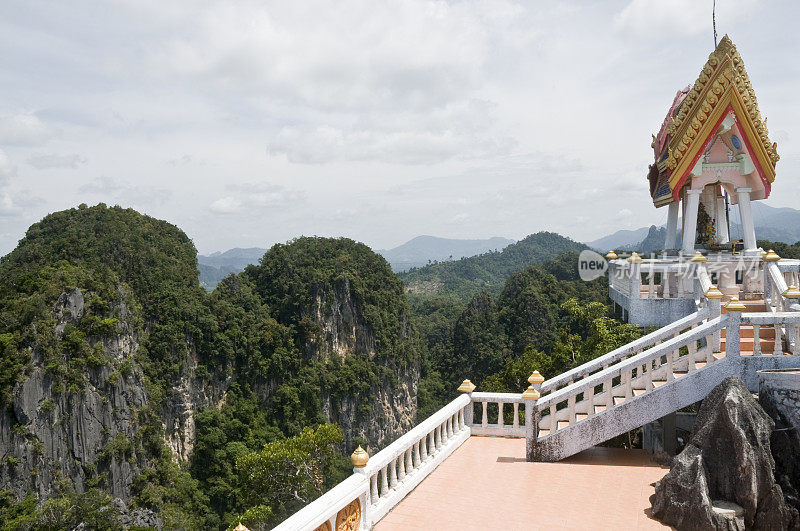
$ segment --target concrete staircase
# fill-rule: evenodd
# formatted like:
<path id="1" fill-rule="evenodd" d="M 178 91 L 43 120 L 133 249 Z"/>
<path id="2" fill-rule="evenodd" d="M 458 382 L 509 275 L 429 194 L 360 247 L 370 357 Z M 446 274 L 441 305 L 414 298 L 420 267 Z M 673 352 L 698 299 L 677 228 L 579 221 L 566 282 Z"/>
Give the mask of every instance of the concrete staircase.
<path id="1" fill-rule="evenodd" d="M 665 416 L 701 400 L 726 377 L 736 375 L 746 381 L 754 381 L 756 370 L 782 367 L 790 363 L 800 365 L 795 356 L 789 356 L 781 346 L 776 346 L 776 326 L 742 324 L 738 326 L 740 353 L 727 359 L 728 335 L 727 326 L 732 323 L 739 324 L 723 310 L 713 319 L 713 311 L 699 312 L 683 323 L 670 325 L 650 335 L 654 341 L 646 340 L 644 348 L 634 348 L 632 356 L 604 356 L 600 365 L 595 359 L 585 368 L 573 369 L 566 382 L 563 378 L 548 387 L 537 403 L 539 422 L 538 439 L 529 446 L 529 458 L 540 461 L 557 461 Z M 743 301 L 746 307 L 736 318 L 748 313 L 765 314 L 764 301 Z M 671 337 L 667 340 L 655 339 L 666 335 Z"/>

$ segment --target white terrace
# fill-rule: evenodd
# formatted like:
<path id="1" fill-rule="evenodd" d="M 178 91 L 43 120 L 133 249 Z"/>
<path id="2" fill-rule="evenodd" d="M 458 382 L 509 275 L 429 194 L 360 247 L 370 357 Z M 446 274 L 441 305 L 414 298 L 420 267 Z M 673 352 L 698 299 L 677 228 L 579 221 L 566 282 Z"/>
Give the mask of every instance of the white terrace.
<path id="1" fill-rule="evenodd" d="M 698 253 L 691 260 L 673 259 L 643 260 L 634 253 L 628 260 L 612 259 L 611 296 L 632 320 L 640 312 L 668 313 L 667 324 L 637 340 L 545 382 L 536 371 L 529 380 L 532 386 L 520 394 L 478 393 L 467 379 L 459 389 L 463 394 L 371 458 L 359 448 L 353 455 L 354 475 L 277 526 L 281 530 L 343 530 L 370 529 L 392 512 L 383 528 L 509 528 L 511 515 L 496 511 L 498 503 L 519 485 L 508 478 L 509 467 L 488 467 L 488 463 L 554 462 L 566 459 L 572 468 L 562 470 L 559 477 L 568 478 L 575 465 L 588 461 L 600 450 L 586 451 L 603 442 L 654 421 L 701 400 L 727 376 L 738 376 L 757 392 L 759 370 L 799 367 L 800 293 L 797 286 L 800 261 L 783 260 L 771 252 L 736 257 L 712 255 L 710 260 Z M 602 480 L 602 468 L 596 468 L 595 486 L 613 492 L 638 472 L 639 482 L 629 487 L 630 499 L 620 500 L 620 518 L 633 511 L 623 527 L 644 528 L 658 523 L 643 517 L 642 494 L 659 474 L 642 463 L 616 468 L 616 473 Z M 537 491 L 530 468 L 516 468 L 527 496 L 524 507 L 510 507 L 514 511 L 529 511 L 540 503 L 537 514 L 544 514 L 554 501 L 549 491 Z M 572 500 L 573 511 L 566 510 L 549 528 L 578 528 L 593 514 L 589 500 Z M 471 487 L 456 497 L 441 495 L 447 484 L 457 478 Z M 518 450 L 489 442 L 498 437 L 519 440 Z M 423 482 L 442 464 L 453 463 L 434 475 L 430 486 Z M 616 520 L 606 511 L 602 525 L 611 528 Z M 487 437 L 486 443 L 462 445 L 473 437 Z M 594 464 L 614 465 L 614 459 L 600 456 Z M 473 500 L 454 512 L 454 499 Z M 543 476 L 541 483 L 556 485 L 556 480 Z M 490 453 L 482 462 L 478 457 L 482 450 Z M 403 501 L 417 488 L 407 507 Z M 477 523 L 475 513 L 489 516 Z M 471 483 L 480 476 L 485 484 Z"/>

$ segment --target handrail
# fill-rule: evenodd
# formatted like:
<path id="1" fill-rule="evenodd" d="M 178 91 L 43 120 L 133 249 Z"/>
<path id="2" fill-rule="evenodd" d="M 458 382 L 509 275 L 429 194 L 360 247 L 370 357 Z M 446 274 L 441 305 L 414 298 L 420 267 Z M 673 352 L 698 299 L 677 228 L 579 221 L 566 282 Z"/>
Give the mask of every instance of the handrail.
<path id="1" fill-rule="evenodd" d="M 368 479 L 360 474 L 353 474 L 332 488 L 324 494 L 299 510 L 276 526 L 272 531 L 297 531 L 314 530 L 328 522 L 342 509 L 350 503 L 362 497 L 368 489 Z"/>
<path id="2" fill-rule="evenodd" d="M 371 474 L 377 472 L 405 452 L 414 444 L 426 436 L 449 418 L 472 402 L 468 394 L 461 394 L 455 399 L 379 452 L 370 458 L 368 463 L 364 469 L 364 474 Z"/>
<path id="3" fill-rule="evenodd" d="M 757 312 L 743 313 L 741 316 L 741 323 L 749 325 L 764 325 L 787 324 L 800 324 L 800 312 L 790 311 L 792 312 Z"/>
<path id="4" fill-rule="evenodd" d="M 551 404 L 557 404 L 565 400 L 570 396 L 578 394 L 587 389 L 595 387 L 620 375 L 628 369 L 634 368 L 660 357 L 666 353 L 674 351 L 686 345 L 692 341 L 705 337 L 725 327 L 729 318 L 727 314 L 708 321 L 697 327 L 641 353 L 626 359 L 619 363 L 540 398 L 536 404 L 540 410 Z"/>
<path id="5" fill-rule="evenodd" d="M 710 309 L 704 308 L 644 336 L 595 359 L 581 365 L 544 382 L 541 388 L 541 392 L 550 391 L 571 381 L 575 381 L 589 374 L 594 371 L 602 368 L 643 349 L 650 347 L 659 341 L 672 337 L 679 332 L 705 319 L 711 315 Z"/>
<path id="6" fill-rule="evenodd" d="M 472 403 L 482 403 L 482 413 L 480 422 L 470 422 L 471 436 L 489 436 L 512 437 L 525 437 L 525 427 L 521 426 L 519 404 L 528 403 L 528 401 L 524 400 L 521 393 L 506 393 L 472 392 Z M 488 423 L 488 403 L 494 403 L 498 404 L 497 423 Z M 505 424 L 503 404 L 512 404 L 513 411 L 511 424 Z"/>

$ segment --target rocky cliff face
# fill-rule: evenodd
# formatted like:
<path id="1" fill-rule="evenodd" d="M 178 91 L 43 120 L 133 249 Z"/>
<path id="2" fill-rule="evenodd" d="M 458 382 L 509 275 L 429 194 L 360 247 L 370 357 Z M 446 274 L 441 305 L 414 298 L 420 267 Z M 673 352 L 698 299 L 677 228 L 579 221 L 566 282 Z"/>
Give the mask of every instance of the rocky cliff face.
<path id="1" fill-rule="evenodd" d="M 377 355 L 375 331 L 367 324 L 362 306 L 354 295 L 350 281 L 345 278 L 328 287 L 317 286 L 311 313 L 319 331 L 307 343 L 306 347 L 313 359 L 329 359 L 334 356 L 342 360 L 354 355 L 363 355 L 382 367 L 392 377 L 373 383 L 370 387 L 368 403 L 348 395 L 338 399 L 328 390 L 323 390 L 323 413 L 328 421 L 341 425 L 345 436 L 345 447 L 353 447 L 353 438 L 358 437 L 367 441 L 371 451 L 384 446 L 413 426 L 416 419 L 417 405 L 417 390 L 420 374 L 418 364 L 399 364 L 393 359 L 380 359 Z M 411 341 L 412 331 L 407 316 L 403 315 L 398 333 L 399 341 Z"/>
<path id="2" fill-rule="evenodd" d="M 111 362 L 85 370 L 83 384 L 65 383 L 63 374 L 47 366 L 42 352 L 31 348 L 31 371 L 24 380 L 14 388 L 12 404 L 0 414 L 0 453 L 3 457 L 3 465 L 0 469 L 0 483 L 22 495 L 29 490 L 36 492 L 42 500 L 48 498 L 57 480 L 69 478 L 79 492 L 85 489 L 87 481 L 105 474 L 107 486 L 112 495 L 126 500 L 130 499 L 130 484 L 142 465 L 141 459 L 132 444 L 138 430 L 137 411 L 147 403 L 141 371 L 132 361 L 139 346 L 139 338 L 130 321 L 131 315 L 125 303 L 117 305 L 119 335 L 92 341 L 92 347 L 100 349 Z M 54 311 L 56 337 L 63 338 L 67 325 L 79 325 L 85 313 L 84 294 L 77 288 L 60 296 Z"/>

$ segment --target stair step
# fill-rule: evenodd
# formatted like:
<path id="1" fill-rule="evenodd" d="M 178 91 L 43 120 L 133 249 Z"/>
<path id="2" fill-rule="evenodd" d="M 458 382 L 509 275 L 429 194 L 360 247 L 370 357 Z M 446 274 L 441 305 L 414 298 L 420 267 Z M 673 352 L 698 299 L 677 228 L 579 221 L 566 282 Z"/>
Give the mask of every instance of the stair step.
<path id="1" fill-rule="evenodd" d="M 678 378 L 688 374 L 688 371 L 673 371 L 673 374 L 674 378 Z"/>
<path id="2" fill-rule="evenodd" d="M 666 380 L 653 380 L 653 384 L 654 388 L 657 388 L 667 383 Z"/>
<path id="3" fill-rule="evenodd" d="M 601 413 L 602 412 L 606 410 L 607 406 L 603 405 L 595 405 L 594 408 L 595 414 Z"/>
<path id="4" fill-rule="evenodd" d="M 707 364 L 707 362 L 703 362 L 705 361 L 701 362 L 695 362 L 695 368 L 699 370 L 700 369 L 704 368 Z"/>
<path id="5" fill-rule="evenodd" d="M 613 396 L 613 401 L 614 405 L 618 405 L 626 401 L 626 397 L 622 396 L 615 396 L 614 398 Z"/>
<path id="6" fill-rule="evenodd" d="M 633 389 L 633 393 L 634 397 L 640 396 L 640 395 L 645 393 L 646 391 L 646 389 Z"/>
<path id="7" fill-rule="evenodd" d="M 716 360 L 714 361 L 718 361 L 724 358 L 725 356 L 725 352 L 718 352 L 720 353 L 715 353 L 713 354 L 713 358 Z"/>
<path id="8" fill-rule="evenodd" d="M 541 429 L 540 428 L 538 437 L 544 437 L 550 434 L 550 430 L 548 429 Z"/>
<path id="9" fill-rule="evenodd" d="M 588 418 L 589 415 L 584 413 L 576 413 L 576 422 L 578 422 L 587 418 Z"/>
<path id="10" fill-rule="evenodd" d="M 563 421 L 563 420 L 557 422 L 557 430 L 560 430 L 565 428 L 569 426 L 569 421 Z"/>
<path id="11" fill-rule="evenodd" d="M 762 339 L 775 339 L 775 330 L 773 326 L 769 325 L 762 325 L 759 330 L 759 337 Z M 741 325 L 740 332 L 740 338 L 754 338 L 754 329 L 752 325 Z M 720 337 L 725 338 L 727 329 L 723 328 L 720 332 Z"/>

